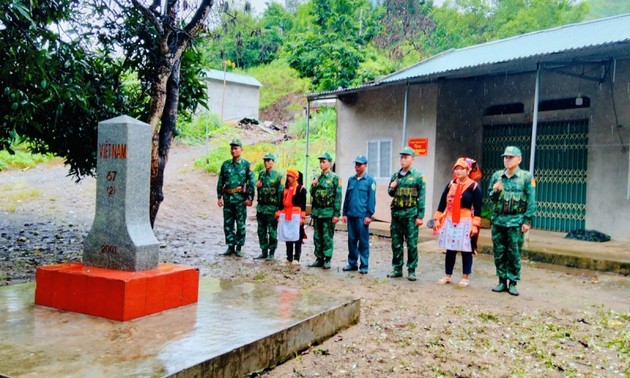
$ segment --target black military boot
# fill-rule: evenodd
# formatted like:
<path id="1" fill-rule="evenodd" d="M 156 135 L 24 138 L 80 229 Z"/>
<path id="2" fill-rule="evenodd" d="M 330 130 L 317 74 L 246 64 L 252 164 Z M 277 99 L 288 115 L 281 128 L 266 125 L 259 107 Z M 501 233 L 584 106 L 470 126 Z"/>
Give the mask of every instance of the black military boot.
<path id="1" fill-rule="evenodd" d="M 268 254 L 267 250 L 262 250 L 262 253 L 256 257 L 254 258 L 257 259 L 266 259 L 268 258 Z"/>
<path id="2" fill-rule="evenodd" d="M 242 257 L 243 255 L 241 251 L 241 246 L 236 246 L 235 255 L 238 257 Z"/>
<path id="3" fill-rule="evenodd" d="M 235 253 L 234 246 L 228 246 L 227 250 L 221 255 L 227 256 L 231 255 Z"/>
<path id="4" fill-rule="evenodd" d="M 507 280 L 502 278 L 499 279 L 499 284 L 494 288 L 491 290 L 494 292 L 503 292 L 507 290 Z"/>
<path id="5" fill-rule="evenodd" d="M 266 258 L 266 260 L 270 261 L 273 260 L 274 260 L 275 256 L 275 250 L 270 250 Z"/>

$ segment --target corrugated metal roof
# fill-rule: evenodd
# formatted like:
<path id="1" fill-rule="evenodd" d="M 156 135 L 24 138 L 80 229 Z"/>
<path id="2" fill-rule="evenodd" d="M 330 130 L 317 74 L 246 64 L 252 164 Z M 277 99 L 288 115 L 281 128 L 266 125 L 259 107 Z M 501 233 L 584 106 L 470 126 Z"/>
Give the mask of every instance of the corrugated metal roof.
<path id="1" fill-rule="evenodd" d="M 630 14 L 569 25 L 521 35 L 455 50 L 450 50 L 379 80 L 381 82 L 388 82 L 402 80 L 409 78 L 431 75 L 477 66 L 506 62 L 533 57 L 560 53 L 574 50 L 578 50 L 615 43 L 630 41 Z"/>
<path id="2" fill-rule="evenodd" d="M 614 46 L 620 44 L 626 45 L 622 50 L 626 55 L 630 55 L 630 13 L 612 17 L 553 28 L 459 49 L 445 51 L 405 69 L 396 72 L 378 80 L 357 87 L 319 93 L 311 93 L 306 96 L 311 99 L 335 96 L 350 92 L 357 92 L 367 88 L 407 81 L 432 80 L 442 77 L 452 77 L 475 76 L 509 71 L 514 72 L 523 72 L 536 69 L 536 62 L 550 62 L 560 60 L 575 59 L 580 56 L 587 56 L 598 50 L 602 55 L 615 50 Z"/>
<path id="3" fill-rule="evenodd" d="M 231 72 L 226 72 L 218 70 L 210 69 L 206 69 L 204 71 L 207 80 L 208 79 L 223 81 L 224 77 L 227 82 L 235 83 L 252 86 L 261 87 L 263 86 L 255 77 L 246 75 L 239 74 Z"/>

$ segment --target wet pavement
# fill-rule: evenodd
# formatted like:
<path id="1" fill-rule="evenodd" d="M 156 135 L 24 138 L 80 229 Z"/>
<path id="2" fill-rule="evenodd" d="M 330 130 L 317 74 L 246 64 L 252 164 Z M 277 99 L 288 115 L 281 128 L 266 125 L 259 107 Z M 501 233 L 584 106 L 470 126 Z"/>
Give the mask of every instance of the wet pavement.
<path id="1" fill-rule="evenodd" d="M 344 298 L 286 287 L 249 283 L 235 284 L 226 280 L 203 278 L 200 282 L 199 303 L 126 322 L 121 322 L 33 305 L 34 283 L 13 285 L 0 288 L 0 376 L 17 377 L 122 377 L 202 376 L 225 377 L 240 376 L 272 366 L 294 356 L 296 352 L 318 342 L 359 321 L 360 300 L 348 297 Z"/>
<path id="2" fill-rule="evenodd" d="M 523 258 L 534 261 L 569 267 L 618 273 L 630 276 L 630 242 L 617 241 L 599 242 L 592 242 L 565 238 L 566 233 L 532 230 L 527 234 L 523 249 Z M 481 229 L 479 241 L 479 253 L 492 255 L 492 241 L 489 229 Z M 375 222 L 370 225 L 370 232 L 376 235 L 389 237 L 389 223 L 381 222 Z M 420 230 L 419 242 L 436 239 L 431 230 L 423 226 Z M 337 229 L 345 230 L 345 225 L 338 224 Z"/>

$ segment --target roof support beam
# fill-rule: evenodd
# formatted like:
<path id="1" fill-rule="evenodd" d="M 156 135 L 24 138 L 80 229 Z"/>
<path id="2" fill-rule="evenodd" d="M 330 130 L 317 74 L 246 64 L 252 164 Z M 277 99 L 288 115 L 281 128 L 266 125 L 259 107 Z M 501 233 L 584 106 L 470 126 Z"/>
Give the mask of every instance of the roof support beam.
<path id="1" fill-rule="evenodd" d="M 531 141 L 530 154 L 530 162 L 529 171 L 534 175 L 536 145 L 537 131 L 538 120 L 539 104 L 540 81 L 541 73 L 541 67 L 538 63 L 537 67 L 535 83 L 534 101 L 534 105 L 532 125 Z"/>
<path id="2" fill-rule="evenodd" d="M 309 140 L 310 132 L 309 134 L 310 124 L 310 105 L 311 101 L 307 96 L 306 120 L 306 127 L 305 134 L 306 138 L 305 157 L 305 165 L 304 172 L 303 177 L 304 175 L 304 181 L 303 179 L 304 185 L 308 182 L 308 171 L 309 149 Z"/>
<path id="3" fill-rule="evenodd" d="M 405 85 L 404 107 L 403 121 L 402 140 L 402 145 L 401 149 L 405 147 L 406 145 L 407 136 L 408 122 L 408 106 L 409 86 L 409 82 L 407 81 Z"/>

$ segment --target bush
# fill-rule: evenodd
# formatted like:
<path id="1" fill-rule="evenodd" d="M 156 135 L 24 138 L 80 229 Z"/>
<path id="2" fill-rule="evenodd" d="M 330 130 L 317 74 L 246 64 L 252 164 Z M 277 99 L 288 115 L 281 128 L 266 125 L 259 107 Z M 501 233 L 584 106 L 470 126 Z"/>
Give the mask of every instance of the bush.
<path id="1" fill-rule="evenodd" d="M 220 115 L 213 113 L 203 112 L 205 113 L 200 113 L 194 116 L 190 122 L 183 122 L 179 123 L 178 132 L 178 136 L 183 142 L 191 144 L 198 144 L 206 141 L 206 134 L 208 138 L 210 138 L 221 133 L 225 133 L 228 126 L 224 125 L 221 121 Z"/>
<path id="2" fill-rule="evenodd" d="M 277 144 L 265 142 L 247 146 L 244 150 L 242 156 L 251 163 L 252 170 L 257 174 L 264 169 L 263 160 L 264 155 L 271 152 L 277 156 L 275 167 L 280 173 L 291 167 L 297 168 L 310 179 L 319 172 L 319 162 L 318 157 L 324 152 L 328 152 L 334 155 L 336 114 L 334 108 L 323 108 L 320 112 L 314 113 L 310 124 L 308 172 L 305 172 L 306 166 L 306 143 L 305 136 L 306 122 L 304 118 L 290 125 L 289 132 L 290 139 Z M 233 131 L 231 135 L 224 134 L 219 137 L 214 137 L 211 142 L 211 150 L 202 158 L 195 162 L 195 166 L 200 167 L 209 172 L 218 174 L 221 166 L 224 161 L 230 158 L 230 152 L 229 141 L 240 136 L 235 135 L 236 129 L 224 129 L 224 131 Z"/>

